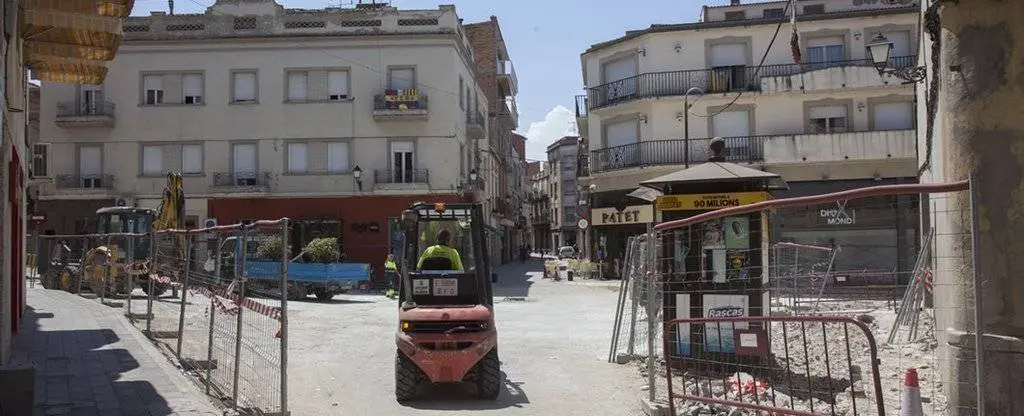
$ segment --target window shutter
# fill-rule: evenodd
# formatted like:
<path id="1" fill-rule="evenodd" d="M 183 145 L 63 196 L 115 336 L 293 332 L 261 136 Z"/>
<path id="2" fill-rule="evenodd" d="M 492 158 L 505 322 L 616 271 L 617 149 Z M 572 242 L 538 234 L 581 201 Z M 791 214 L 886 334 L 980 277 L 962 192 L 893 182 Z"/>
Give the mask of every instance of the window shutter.
<path id="1" fill-rule="evenodd" d="M 182 148 L 182 172 L 184 173 L 191 174 L 202 173 L 203 169 L 202 162 L 202 145 L 184 145 Z"/>
<path id="2" fill-rule="evenodd" d="M 341 173 L 349 171 L 349 154 L 348 143 L 344 142 L 332 142 L 328 144 L 328 171 L 331 173 Z"/>
<path id="3" fill-rule="evenodd" d="M 307 169 L 307 147 L 305 143 L 291 143 L 287 145 L 288 161 L 287 171 L 291 173 L 304 173 Z"/>
<path id="4" fill-rule="evenodd" d="M 142 171 L 144 175 L 159 175 L 163 173 L 163 151 L 162 146 L 143 146 L 143 167 Z"/>
<path id="5" fill-rule="evenodd" d="M 348 71 L 330 71 L 328 74 L 328 98 L 331 100 L 340 100 L 347 99 L 349 94 L 348 91 Z"/>
<path id="6" fill-rule="evenodd" d="M 252 73 L 242 72 L 233 74 L 234 89 L 233 94 L 233 101 L 238 102 L 256 102 L 256 74 Z"/>
<path id="7" fill-rule="evenodd" d="M 290 72 L 288 78 L 288 97 L 289 101 L 306 101 L 308 96 L 307 91 L 307 72 Z"/>
<path id="8" fill-rule="evenodd" d="M 183 77 L 183 95 L 185 104 L 198 104 L 202 102 L 203 76 L 200 74 L 185 74 Z"/>

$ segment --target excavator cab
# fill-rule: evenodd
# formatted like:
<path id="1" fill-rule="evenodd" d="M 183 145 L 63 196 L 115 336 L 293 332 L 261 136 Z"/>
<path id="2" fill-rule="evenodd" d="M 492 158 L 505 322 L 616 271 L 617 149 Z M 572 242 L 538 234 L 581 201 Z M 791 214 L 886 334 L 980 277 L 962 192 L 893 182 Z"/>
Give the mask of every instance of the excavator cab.
<path id="1" fill-rule="evenodd" d="M 396 399 L 402 401 L 414 399 L 421 384 L 470 382 L 476 385 L 478 397 L 496 399 L 502 385 L 493 307 L 493 291 L 485 238 L 482 210 L 480 204 L 416 203 L 402 213 L 405 236 L 399 296 L 399 324 L 396 336 L 397 349 L 395 369 Z"/>
<path id="2" fill-rule="evenodd" d="M 149 233 L 156 217 L 156 211 L 152 209 L 132 207 L 105 207 L 96 211 L 96 227 L 95 234 L 134 233 L 142 234 Z M 133 258 L 142 260 L 149 256 L 149 237 L 136 238 L 133 249 Z M 125 258 L 128 248 L 124 241 L 114 242 L 104 242 L 93 242 L 92 246 L 111 244 L 118 245 L 119 258 Z"/>

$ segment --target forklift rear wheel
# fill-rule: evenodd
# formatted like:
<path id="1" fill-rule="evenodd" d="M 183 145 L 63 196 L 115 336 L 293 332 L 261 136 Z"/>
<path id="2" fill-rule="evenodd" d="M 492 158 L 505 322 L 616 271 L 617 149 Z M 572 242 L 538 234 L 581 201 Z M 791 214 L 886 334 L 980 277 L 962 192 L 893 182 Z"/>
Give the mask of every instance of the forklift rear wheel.
<path id="1" fill-rule="evenodd" d="M 395 369 L 395 393 L 397 401 L 402 402 L 415 398 L 418 387 L 424 378 L 423 374 L 416 364 L 403 354 L 401 350 L 396 350 Z"/>
<path id="2" fill-rule="evenodd" d="M 475 378 L 477 389 L 477 395 L 481 398 L 491 400 L 496 399 L 501 390 L 502 384 L 500 366 L 500 362 L 496 346 L 477 364 Z"/>
<path id="3" fill-rule="evenodd" d="M 78 269 L 72 266 L 66 266 L 61 272 L 59 276 L 59 288 L 67 292 L 76 293 L 78 289 Z"/>

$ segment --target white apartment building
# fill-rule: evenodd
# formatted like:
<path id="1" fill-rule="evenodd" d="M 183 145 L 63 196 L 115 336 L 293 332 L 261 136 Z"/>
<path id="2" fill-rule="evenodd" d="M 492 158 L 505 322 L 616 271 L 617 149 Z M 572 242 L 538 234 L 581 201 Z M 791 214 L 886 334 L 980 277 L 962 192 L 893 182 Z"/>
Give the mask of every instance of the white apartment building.
<path id="1" fill-rule="evenodd" d="M 865 47 L 879 33 L 893 43 L 890 66 L 916 66 L 919 11 L 916 1 L 885 2 L 836 0 L 794 1 L 798 42 L 790 44 L 793 31 L 786 1 L 743 4 L 735 0 L 724 6 L 705 6 L 699 22 L 651 26 L 593 46 L 580 56 L 587 94 L 576 98 L 578 123 L 589 148 L 587 174 L 582 183 L 595 185 L 591 217 L 602 209 L 648 205 L 644 201 L 626 196 L 639 182 L 707 161 L 710 137 L 725 137 L 727 161 L 781 174 L 791 189 L 774 194 L 778 197 L 801 196 L 879 184 L 916 181 L 915 87 L 895 78 L 878 74 Z M 806 213 L 790 210 L 773 217 L 773 239 L 845 246 L 836 267 L 866 270 L 905 270 L 912 266 L 917 239 L 916 202 L 909 197 L 899 199 L 850 201 L 845 212 L 865 211 L 853 223 L 835 224 L 809 207 Z M 593 225 L 591 241 L 603 246 L 609 260 L 622 257 L 627 236 L 644 232 L 658 214 L 633 216 L 631 221 Z M 692 105 L 685 113 L 684 100 Z"/>
<path id="2" fill-rule="evenodd" d="M 292 239 L 297 245 L 317 235 L 338 235 L 350 260 L 379 264 L 393 245 L 389 231 L 402 209 L 417 200 L 452 202 L 472 199 L 467 183 L 475 162 L 475 143 L 486 138 L 486 98 L 475 83 L 473 53 L 453 5 L 430 10 L 402 10 L 382 4 L 312 10 L 286 9 L 272 0 L 218 1 L 204 14 L 130 17 L 124 25 L 125 39 L 103 85 L 42 83 L 40 135 L 49 172 L 41 172 L 40 209 L 47 214 L 47 227 L 60 233 L 81 231 L 94 209 L 119 203 L 156 208 L 168 170 L 183 172 L 189 226 L 283 217 L 298 221 Z"/>
<path id="3" fill-rule="evenodd" d="M 548 161 L 547 166 L 551 168 L 548 177 L 551 213 L 550 217 L 551 243 L 552 248 L 557 250 L 561 246 L 577 246 L 580 242 L 582 233 L 578 227 L 578 223 L 581 218 L 580 212 L 585 208 L 579 203 L 578 194 L 578 158 L 579 136 L 565 136 L 548 146 L 547 151 Z M 580 245 L 581 251 L 584 246 Z"/>

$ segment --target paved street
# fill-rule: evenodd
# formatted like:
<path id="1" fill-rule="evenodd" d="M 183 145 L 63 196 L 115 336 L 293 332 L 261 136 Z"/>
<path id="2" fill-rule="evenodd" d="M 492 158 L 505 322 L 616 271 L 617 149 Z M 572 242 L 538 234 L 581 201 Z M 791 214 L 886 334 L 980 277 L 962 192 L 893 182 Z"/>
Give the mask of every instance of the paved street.
<path id="1" fill-rule="evenodd" d="M 339 295 L 330 303 L 314 302 L 290 302 L 290 341 L 289 356 L 290 410 L 299 415 L 430 415 L 434 414 L 511 415 L 634 415 L 639 413 L 638 400 L 642 384 L 634 367 L 606 363 L 606 358 L 618 286 L 553 281 L 541 279 L 541 260 L 535 259 L 525 265 L 513 264 L 500 270 L 499 284 L 496 288 L 496 311 L 502 369 L 506 376 L 506 388 L 496 401 L 482 401 L 471 397 L 472 389 L 435 388 L 430 391 L 435 398 L 401 405 L 394 400 L 394 336 L 397 326 L 397 302 L 380 296 Z M 525 301 L 503 299 L 506 297 L 526 297 Z"/>
<path id="2" fill-rule="evenodd" d="M 15 338 L 11 367 L 36 366 L 36 415 L 96 415 L 111 416 L 218 415 L 223 414 L 207 400 L 199 388 L 169 362 L 167 358 L 122 316 L 122 309 L 101 305 L 97 300 L 84 298 L 61 291 L 43 289 L 38 287 L 28 290 L 28 309 L 23 329 Z"/>

